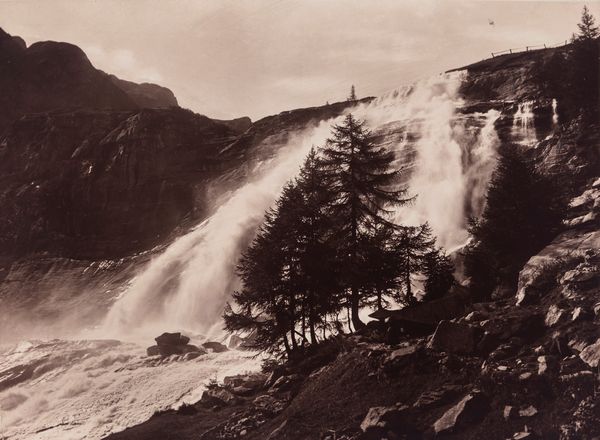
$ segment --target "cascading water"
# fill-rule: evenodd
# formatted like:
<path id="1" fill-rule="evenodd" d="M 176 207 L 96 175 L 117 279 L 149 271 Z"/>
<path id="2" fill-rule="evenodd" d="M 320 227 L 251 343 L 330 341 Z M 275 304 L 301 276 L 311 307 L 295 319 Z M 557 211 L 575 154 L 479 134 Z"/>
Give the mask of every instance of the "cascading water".
<path id="1" fill-rule="evenodd" d="M 552 101 L 552 122 L 553 126 L 554 126 L 558 125 L 559 119 L 557 110 L 558 108 L 558 104 L 557 99 L 553 98 Z"/>
<path id="2" fill-rule="evenodd" d="M 493 124 L 501 113 L 493 109 L 485 114 L 475 113 L 466 117 L 458 112 L 464 104 L 459 95 L 459 89 L 463 74 L 459 72 L 430 78 L 400 91 L 395 91 L 360 109 L 357 113 L 380 131 L 386 132 L 386 125 L 395 124 L 402 134 L 401 141 L 394 146 L 398 155 L 413 156 L 412 161 L 399 161 L 407 164 L 409 194 L 418 196 L 414 204 L 400 208 L 396 214 L 396 221 L 414 226 L 428 221 L 437 239 L 438 244 L 451 251 L 465 244 L 467 239 L 466 220 L 467 215 L 479 215 L 484 205 L 487 183 L 495 162 L 496 149 L 499 141 Z"/>
<path id="3" fill-rule="evenodd" d="M 222 355 L 210 354 L 188 361 L 146 358 L 140 345 L 94 341 L 53 341 L 49 343 L 36 342 L 7 351 L 0 359 L 0 371 L 20 371 L 25 366 L 33 371 L 33 376 L 0 393 L 0 411 L 5 411 L 3 421 L 11 438 L 44 438 L 53 439 L 84 438 L 95 439 L 145 419 L 157 409 L 168 407 L 182 398 L 196 398 L 208 378 L 258 366 L 258 362 L 235 350 Z M 146 344 L 163 331 L 186 330 L 195 344 L 203 341 L 196 333 L 206 335 L 219 331 L 223 306 L 237 286 L 235 267 L 240 254 L 252 238 L 267 208 L 271 206 L 285 182 L 294 177 L 312 145 L 323 145 L 335 120 L 329 120 L 295 133 L 273 158 L 264 162 L 246 184 L 231 194 L 209 218 L 175 241 L 137 276 L 111 308 L 102 326 L 91 333 L 94 337 L 144 340 Z M 358 118 L 365 119 L 380 143 L 396 152 L 398 166 L 403 168 L 410 193 L 418 196 L 414 204 L 397 210 L 395 219 L 405 224 L 430 223 L 440 245 L 452 250 L 462 245 L 467 238 L 465 217 L 481 212 L 485 198 L 485 188 L 494 163 L 498 139 L 493 125 L 500 114 L 492 109 L 486 113 L 467 113 L 458 92 L 462 73 L 431 78 L 351 109 Z M 526 107 L 522 107 L 521 114 L 527 115 Z"/>
<path id="4" fill-rule="evenodd" d="M 148 337 L 169 329 L 182 329 L 195 332 L 210 333 L 214 325 L 219 323 L 225 302 L 236 285 L 235 267 L 240 254 L 253 237 L 254 232 L 285 183 L 295 175 L 311 147 L 322 143 L 329 133 L 330 120 L 294 136 L 275 158 L 262 164 L 262 175 L 239 189 L 208 219 L 168 247 L 165 252 L 153 261 L 143 273 L 133 280 L 131 286 L 115 304 L 109 313 L 102 330 L 118 336 L 132 332 Z"/>
<path id="5" fill-rule="evenodd" d="M 513 137 L 519 142 L 524 145 L 529 146 L 536 144 L 537 138 L 534 123 L 533 101 L 525 101 L 518 104 L 515 112 L 513 116 Z"/>
<path id="6" fill-rule="evenodd" d="M 323 145 L 330 132 L 330 125 L 336 121 L 329 120 L 294 136 L 275 158 L 262 166 L 267 171 L 235 192 L 210 218 L 176 241 L 141 274 L 133 280 L 131 286 L 113 306 L 101 331 L 115 336 L 136 333 L 147 338 L 166 330 L 181 329 L 205 334 L 219 330 L 220 318 L 225 303 L 236 286 L 235 266 L 240 254 L 250 241 L 266 210 L 274 201 L 285 182 L 295 176 L 311 145 Z M 357 117 L 364 119 L 375 132 L 394 137 L 389 124 L 398 124 L 404 137 L 415 131 L 417 139 L 415 145 L 416 159 L 408 181 L 410 193 L 418 195 L 414 205 L 400 209 L 396 219 L 405 224 L 418 224 L 428 221 L 442 246 L 452 250 L 465 243 L 467 236 L 465 225 L 465 209 L 474 206 L 477 213 L 481 208 L 486 184 L 495 151 L 493 124 L 499 113 L 491 110 L 487 115 L 477 115 L 486 119 L 484 126 L 469 153 L 460 145 L 474 135 L 465 131 L 464 118 L 458 118 L 455 111 L 463 104 L 458 94 L 462 74 L 436 76 L 404 90 L 394 92 L 353 110 Z M 402 141 L 391 145 L 401 157 L 405 152 L 406 142 Z"/>

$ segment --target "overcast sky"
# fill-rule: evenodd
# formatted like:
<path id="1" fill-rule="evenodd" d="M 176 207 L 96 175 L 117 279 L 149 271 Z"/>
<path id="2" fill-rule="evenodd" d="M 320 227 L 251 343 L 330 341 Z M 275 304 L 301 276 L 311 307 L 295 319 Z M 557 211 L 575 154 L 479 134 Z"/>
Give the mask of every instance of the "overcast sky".
<path id="1" fill-rule="evenodd" d="M 335 0 L 0 0 L 0 26 L 9 33 L 23 37 L 28 44 L 42 40 L 67 41 L 81 46 L 96 67 L 128 80 L 156 82 L 172 89 L 182 106 L 215 118 L 230 118 L 247 115 L 254 119 L 285 110 L 345 99 L 351 84 L 355 84 L 358 96 L 375 95 L 418 79 L 488 57 L 491 51 L 537 44 L 554 44 L 569 38 L 580 18 L 582 2 L 463 1 Z M 594 15 L 600 16 L 600 3 L 591 0 L 588 5 Z"/>

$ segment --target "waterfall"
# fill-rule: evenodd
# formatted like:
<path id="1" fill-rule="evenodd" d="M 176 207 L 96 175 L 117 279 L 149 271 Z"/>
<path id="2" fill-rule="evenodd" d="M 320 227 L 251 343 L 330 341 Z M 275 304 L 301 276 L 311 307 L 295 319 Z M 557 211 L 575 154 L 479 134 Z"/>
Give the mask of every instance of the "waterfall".
<path id="1" fill-rule="evenodd" d="M 552 100 L 552 120 L 553 126 L 556 126 L 558 124 L 559 120 L 557 111 L 558 105 L 558 103 L 556 99 L 554 97 Z"/>
<path id="2" fill-rule="evenodd" d="M 106 318 L 102 329 L 103 333 L 145 337 L 159 334 L 163 331 L 178 329 L 206 334 L 221 330 L 211 328 L 219 322 L 226 301 L 236 285 L 235 267 L 240 254 L 251 240 L 266 211 L 272 204 L 285 183 L 297 173 L 307 153 L 313 145 L 321 145 L 329 134 L 331 121 L 327 121 L 293 136 L 274 158 L 262 164 L 258 177 L 253 179 L 233 193 L 216 211 L 213 215 L 187 234 L 176 240 L 139 275 L 132 281 L 131 285 L 115 303 Z"/>
<path id="3" fill-rule="evenodd" d="M 516 140 L 522 144 L 530 146 L 535 144 L 537 142 L 537 138 L 534 124 L 533 101 L 525 101 L 518 104 L 515 112 L 513 116 L 513 135 Z"/>
<path id="4" fill-rule="evenodd" d="M 340 121 L 339 117 L 304 130 L 293 136 L 274 158 L 264 163 L 256 176 L 236 191 L 207 219 L 187 234 L 176 240 L 143 271 L 115 303 L 105 319 L 102 332 L 119 336 L 137 334 L 146 337 L 177 329 L 207 334 L 219 330 L 223 306 L 238 285 L 235 267 L 240 254 L 250 242 L 268 207 L 272 205 L 284 184 L 295 175 L 312 145 L 322 146 L 330 133 L 330 125 Z M 494 125 L 499 113 L 495 111 L 465 116 L 458 111 L 463 104 L 458 92 L 463 73 L 454 73 L 437 76 L 390 93 L 367 104 L 362 104 L 350 110 L 359 118 L 364 119 L 383 144 L 397 152 L 398 164 L 404 164 L 410 193 L 418 196 L 414 204 L 400 208 L 395 214 L 396 220 L 404 224 L 418 224 L 428 221 L 440 245 L 451 251 L 467 241 L 466 218 L 468 214 L 481 212 L 488 178 L 494 163 L 497 140 Z"/>

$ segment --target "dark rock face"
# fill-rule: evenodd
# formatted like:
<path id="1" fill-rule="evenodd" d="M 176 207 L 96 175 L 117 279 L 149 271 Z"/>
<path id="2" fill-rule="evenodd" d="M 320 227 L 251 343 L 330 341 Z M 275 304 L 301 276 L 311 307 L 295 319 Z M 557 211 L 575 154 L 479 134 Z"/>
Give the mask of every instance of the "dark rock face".
<path id="1" fill-rule="evenodd" d="M 0 139 L 0 201 L 4 214 L 0 222 L 0 241 L 3 253 L 18 254 L 43 251 L 80 258 L 109 258 L 125 255 L 157 245 L 186 218 L 193 219 L 203 215 L 207 179 L 221 172 L 229 163 L 227 158 L 220 155 L 219 150 L 235 138 L 235 132 L 207 118 L 179 108 L 166 110 L 145 110 L 133 112 L 65 112 L 25 117 L 11 126 Z"/>

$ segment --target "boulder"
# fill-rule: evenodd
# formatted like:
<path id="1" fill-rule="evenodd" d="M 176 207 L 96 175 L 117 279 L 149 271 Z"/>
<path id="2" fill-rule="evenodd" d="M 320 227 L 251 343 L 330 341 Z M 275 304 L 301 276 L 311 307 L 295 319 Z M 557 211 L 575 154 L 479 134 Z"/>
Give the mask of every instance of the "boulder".
<path id="1" fill-rule="evenodd" d="M 480 391 L 473 391 L 467 395 L 455 405 L 444 413 L 434 424 L 433 428 L 437 435 L 455 432 L 468 424 L 480 421 L 488 410 L 488 399 Z"/>
<path id="2" fill-rule="evenodd" d="M 157 345 L 148 347 L 146 352 L 148 356 L 158 356 L 167 357 L 173 355 L 182 355 L 187 354 L 185 360 L 189 360 L 204 354 L 206 354 L 206 350 L 191 344 L 185 345 Z"/>
<path id="3" fill-rule="evenodd" d="M 231 349 L 236 349 L 242 345 L 244 341 L 244 338 L 234 334 L 233 333 L 230 337 L 228 344 L 228 348 Z"/>
<path id="4" fill-rule="evenodd" d="M 166 332 L 155 338 L 157 345 L 162 346 L 183 346 L 189 343 L 190 339 L 189 337 L 181 335 L 182 334 L 178 332 L 174 333 L 168 333 Z"/>
<path id="5" fill-rule="evenodd" d="M 580 353 L 579 352 L 579 357 L 587 364 L 591 367 L 595 368 L 598 367 L 600 359 L 600 338 L 595 343 L 588 346 Z"/>
<path id="6" fill-rule="evenodd" d="M 438 325 L 427 347 L 435 350 L 453 353 L 468 354 L 474 351 L 479 340 L 478 333 L 475 328 L 467 324 L 455 323 L 448 321 L 441 321 Z"/>
<path id="7" fill-rule="evenodd" d="M 547 327 L 551 327 L 563 321 L 566 316 L 566 312 L 555 305 L 551 305 L 548 310 L 545 317 L 545 324 Z"/>
<path id="8" fill-rule="evenodd" d="M 557 237 L 538 254 L 530 258 L 518 275 L 517 305 L 524 305 L 538 302 L 540 298 L 558 284 L 557 280 L 561 274 L 560 283 L 570 291 L 566 296 L 572 298 L 573 292 L 569 287 L 573 284 L 586 284 L 593 281 L 591 272 L 596 271 L 591 269 L 578 268 L 573 272 L 563 273 L 565 267 L 572 267 L 587 255 L 600 247 L 600 231 L 590 231 L 568 230 Z"/>
<path id="9" fill-rule="evenodd" d="M 267 375 L 260 373 L 252 373 L 250 374 L 241 374 L 233 376 L 228 376 L 224 378 L 223 382 L 225 387 L 228 388 L 233 389 L 242 387 L 251 391 L 255 391 L 258 390 L 264 386 L 267 379 Z"/>
<path id="10" fill-rule="evenodd" d="M 515 417 L 516 411 L 514 407 L 509 405 L 506 405 L 504 408 L 503 413 L 503 417 L 506 421 Z"/>
<path id="11" fill-rule="evenodd" d="M 292 375 L 282 376 L 274 382 L 269 391 L 271 393 L 281 393 L 289 391 L 293 391 L 297 389 L 303 380 L 302 376 L 298 374 L 290 374 Z"/>
<path id="12" fill-rule="evenodd" d="M 368 439 L 379 439 L 385 437 L 389 431 L 396 433 L 398 429 L 402 424 L 403 413 L 409 408 L 407 406 L 399 405 L 387 407 L 373 407 L 368 410 L 367 414 L 361 423 L 360 427 L 364 434 L 363 438 Z"/>
<path id="13" fill-rule="evenodd" d="M 535 416 L 538 412 L 538 410 L 533 406 L 531 405 L 527 407 L 520 410 L 519 411 L 519 416 L 522 417 L 531 417 Z"/>
<path id="14" fill-rule="evenodd" d="M 277 414 L 281 412 L 284 408 L 286 404 L 284 401 L 276 399 L 272 396 L 267 394 L 264 394 L 254 399 L 253 404 L 255 407 L 273 414 Z"/>
<path id="15" fill-rule="evenodd" d="M 208 341 L 202 344 L 202 346 L 206 349 L 208 349 L 212 351 L 212 352 L 219 353 L 223 352 L 228 351 L 228 348 L 224 345 L 218 342 Z"/>
<path id="16" fill-rule="evenodd" d="M 239 402 L 239 398 L 229 391 L 220 387 L 209 389 L 203 392 L 200 402 L 207 406 L 222 406 L 233 405 Z"/>
<path id="17" fill-rule="evenodd" d="M 452 385 L 445 385 L 436 389 L 423 392 L 416 401 L 413 406 L 419 409 L 425 409 L 443 405 L 455 397 L 462 389 L 460 386 Z"/>

